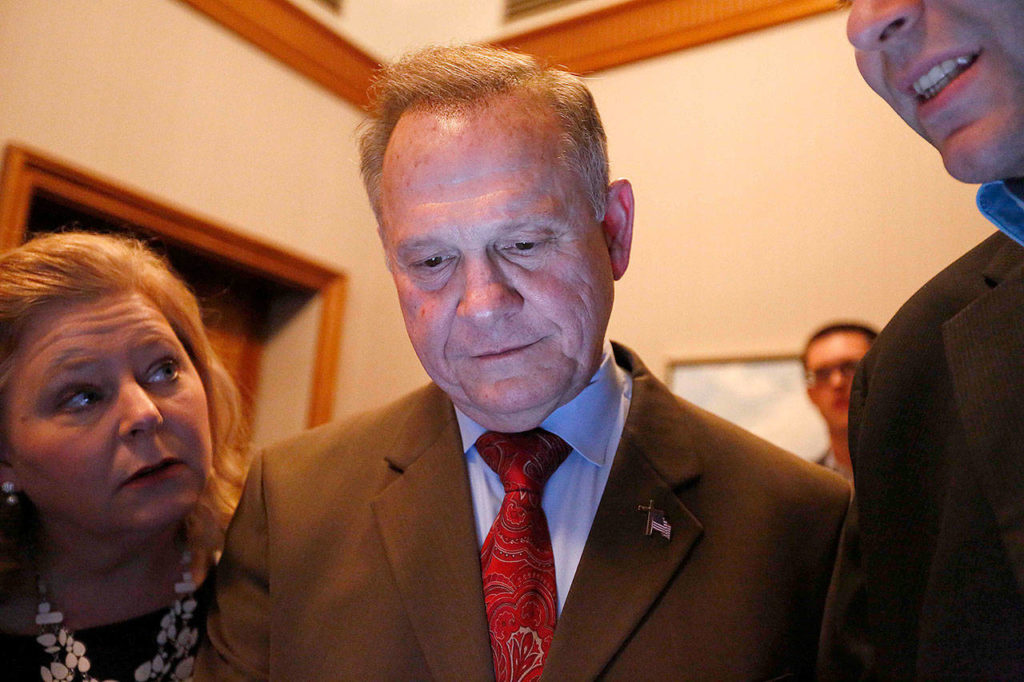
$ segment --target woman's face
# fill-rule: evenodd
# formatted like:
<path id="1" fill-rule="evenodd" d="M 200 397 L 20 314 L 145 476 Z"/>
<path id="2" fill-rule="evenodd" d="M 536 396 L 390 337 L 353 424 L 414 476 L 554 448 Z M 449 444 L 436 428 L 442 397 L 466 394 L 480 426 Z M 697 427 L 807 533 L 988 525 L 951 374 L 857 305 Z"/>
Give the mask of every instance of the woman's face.
<path id="1" fill-rule="evenodd" d="M 174 529 L 197 503 L 211 469 L 212 446 L 205 390 L 197 371 L 166 319 L 146 298 L 138 294 L 122 294 L 91 301 L 45 307 L 30 321 L 16 352 L 0 425 L 0 480 L 12 480 L 36 506 L 44 534 L 51 536 L 118 541 L 129 536 L 145 536 Z"/>

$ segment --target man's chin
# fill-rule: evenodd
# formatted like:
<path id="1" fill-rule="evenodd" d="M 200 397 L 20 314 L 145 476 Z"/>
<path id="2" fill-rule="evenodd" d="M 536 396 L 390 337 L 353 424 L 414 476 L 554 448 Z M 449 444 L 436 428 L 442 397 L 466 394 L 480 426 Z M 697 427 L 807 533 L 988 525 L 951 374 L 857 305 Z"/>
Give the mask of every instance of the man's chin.
<path id="1" fill-rule="evenodd" d="M 537 426 L 549 415 L 562 404 L 558 396 L 553 392 L 535 393 L 535 386 L 521 387 L 504 387 L 496 386 L 494 390 L 467 396 L 464 400 L 455 402 L 461 410 L 479 424 L 491 430 L 506 432 L 519 432 L 529 430 Z"/>
<path id="2" fill-rule="evenodd" d="M 470 418 L 488 430 L 506 433 L 516 433 L 528 431 L 539 426 L 553 410 L 549 409 L 528 409 L 516 411 L 497 411 L 489 409 L 482 411 L 474 407 L 460 407 Z"/>
<path id="3" fill-rule="evenodd" d="M 985 131 L 965 129 L 951 135 L 938 146 L 946 171 L 954 178 L 964 183 L 975 184 L 990 182 L 1024 175 L 1024 143 L 984 134 Z M 1014 142 L 1023 148 L 1014 151 Z"/>
<path id="4" fill-rule="evenodd" d="M 987 169 L 981 164 L 969 162 L 962 158 L 950 155 L 942 155 L 943 163 L 949 175 L 955 179 L 967 184 L 979 184 L 1001 179 L 1003 179 L 992 171 Z"/>

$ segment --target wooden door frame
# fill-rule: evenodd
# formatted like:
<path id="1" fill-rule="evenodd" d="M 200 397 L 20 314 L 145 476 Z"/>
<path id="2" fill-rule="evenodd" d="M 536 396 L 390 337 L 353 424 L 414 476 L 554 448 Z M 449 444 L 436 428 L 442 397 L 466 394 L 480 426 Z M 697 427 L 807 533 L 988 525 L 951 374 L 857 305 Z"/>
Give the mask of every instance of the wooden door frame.
<path id="1" fill-rule="evenodd" d="M 24 241 L 33 196 L 40 193 L 141 228 L 166 242 L 229 264 L 260 276 L 319 295 L 322 306 L 316 340 L 311 389 L 306 424 L 313 426 L 327 422 L 332 416 L 346 284 L 344 274 L 291 252 L 258 240 L 218 223 L 172 206 L 166 202 L 20 144 L 9 144 L 5 150 L 3 172 L 0 178 L 0 251 L 15 247 Z"/>

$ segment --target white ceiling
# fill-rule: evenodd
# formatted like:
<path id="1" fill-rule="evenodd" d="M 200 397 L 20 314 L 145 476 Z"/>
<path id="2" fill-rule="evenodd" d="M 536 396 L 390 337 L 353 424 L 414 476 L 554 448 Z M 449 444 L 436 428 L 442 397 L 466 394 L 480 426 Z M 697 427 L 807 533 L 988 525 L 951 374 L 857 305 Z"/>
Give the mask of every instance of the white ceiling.
<path id="1" fill-rule="evenodd" d="M 504 0 L 343 0 L 340 12 L 336 13 L 319 0 L 290 0 L 295 4 L 376 58 L 383 60 L 391 59 L 408 50 L 430 43 L 442 43 L 487 41 L 518 33 L 606 6 L 617 4 L 623 0 L 578 0 L 508 22 L 504 18 Z"/>

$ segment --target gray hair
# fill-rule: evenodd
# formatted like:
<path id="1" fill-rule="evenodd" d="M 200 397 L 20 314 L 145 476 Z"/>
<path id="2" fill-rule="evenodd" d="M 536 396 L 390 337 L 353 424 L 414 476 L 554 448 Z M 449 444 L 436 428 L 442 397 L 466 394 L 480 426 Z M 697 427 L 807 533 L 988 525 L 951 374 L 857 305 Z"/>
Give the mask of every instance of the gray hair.
<path id="1" fill-rule="evenodd" d="M 406 55 L 381 69 L 372 87 L 370 118 L 363 123 L 358 134 L 363 180 L 380 229 L 382 221 L 381 206 L 381 180 L 384 154 L 393 131 L 403 113 L 411 109 L 447 111 L 472 109 L 483 105 L 496 96 L 521 93 L 532 96 L 551 107 L 563 130 L 560 158 L 579 179 L 597 220 L 603 219 L 609 178 L 606 136 L 592 95 L 580 78 L 563 70 L 542 66 L 533 57 L 507 50 L 476 45 L 429 47 Z"/>

